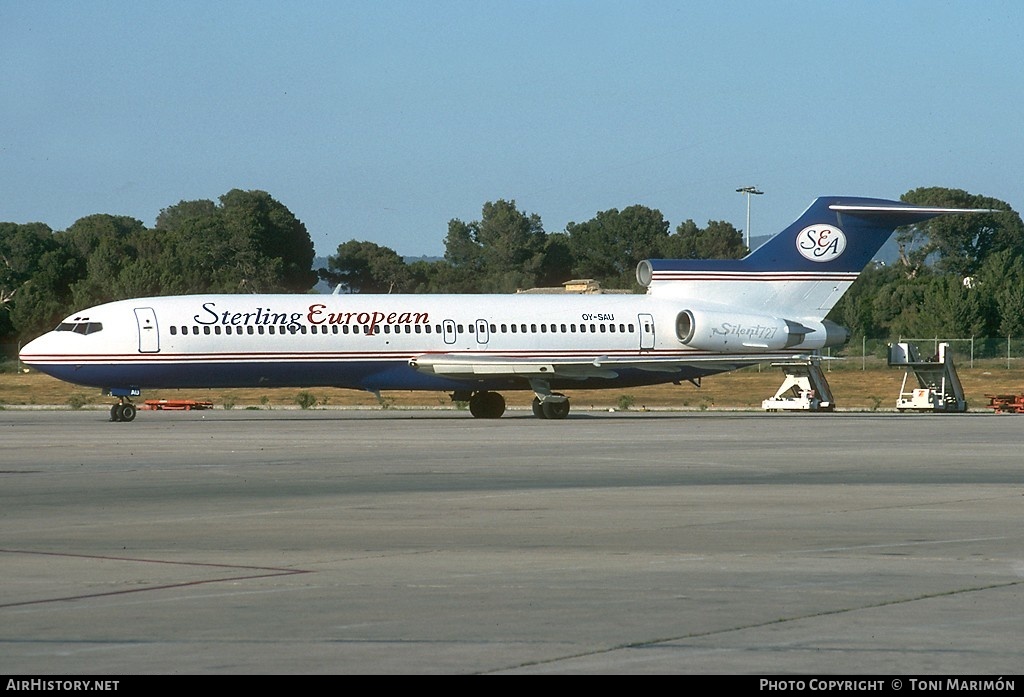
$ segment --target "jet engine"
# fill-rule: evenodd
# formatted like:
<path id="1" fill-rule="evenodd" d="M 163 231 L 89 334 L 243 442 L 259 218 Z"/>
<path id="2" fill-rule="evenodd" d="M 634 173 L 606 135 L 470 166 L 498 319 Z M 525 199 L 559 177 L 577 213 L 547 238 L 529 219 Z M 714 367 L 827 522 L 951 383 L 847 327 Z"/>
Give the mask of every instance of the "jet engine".
<path id="1" fill-rule="evenodd" d="M 833 322 L 825 321 L 795 321 L 773 316 L 693 309 L 687 309 L 678 313 L 676 320 L 676 334 L 680 342 L 694 349 L 728 353 L 742 353 L 754 350 L 771 351 L 790 349 L 808 350 L 845 344 L 849 337 L 849 331 Z"/>

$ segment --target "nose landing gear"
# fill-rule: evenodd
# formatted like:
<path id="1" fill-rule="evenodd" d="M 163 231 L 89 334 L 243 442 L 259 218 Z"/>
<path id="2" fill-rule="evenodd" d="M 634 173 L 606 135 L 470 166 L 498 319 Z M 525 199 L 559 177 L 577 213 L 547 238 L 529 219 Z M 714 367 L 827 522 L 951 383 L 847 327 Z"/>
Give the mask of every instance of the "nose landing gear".
<path id="1" fill-rule="evenodd" d="M 113 405 L 110 410 L 110 422 L 129 422 L 133 421 L 137 413 L 137 407 L 124 397 L 121 397 L 118 403 Z"/>
<path id="2" fill-rule="evenodd" d="M 141 395 L 141 390 L 138 388 L 111 388 L 103 390 L 103 393 L 117 398 L 118 402 L 111 407 L 110 412 L 110 422 L 130 422 L 134 420 L 137 414 L 137 407 L 131 402 L 130 397 L 137 397 Z"/>

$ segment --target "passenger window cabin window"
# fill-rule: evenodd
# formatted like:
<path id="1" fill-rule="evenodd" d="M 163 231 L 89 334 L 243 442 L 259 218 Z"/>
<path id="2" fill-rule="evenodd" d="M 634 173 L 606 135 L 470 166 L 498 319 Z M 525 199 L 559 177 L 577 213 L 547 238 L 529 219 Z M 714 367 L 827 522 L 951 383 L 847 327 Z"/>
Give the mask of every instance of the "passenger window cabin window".
<path id="1" fill-rule="evenodd" d="M 192 334 L 194 335 L 198 335 L 199 333 L 199 327 L 197 326 L 193 326 L 192 329 Z"/>
<path id="2" fill-rule="evenodd" d="M 209 326 L 204 326 L 203 328 L 203 332 L 205 335 L 209 335 L 211 332 L 211 330 Z"/>
<path id="3" fill-rule="evenodd" d="M 532 324 L 530 325 L 531 329 L 531 333 L 537 333 L 537 326 L 536 324 Z"/>
<path id="4" fill-rule="evenodd" d="M 494 324 L 490 324 L 489 327 L 491 333 L 496 333 L 497 331 L 496 325 Z"/>
<path id="5" fill-rule="evenodd" d="M 560 330 L 562 333 L 566 333 L 566 326 L 565 324 L 561 324 L 560 326 Z"/>
<path id="6" fill-rule="evenodd" d="M 422 333 L 422 329 L 421 325 L 417 324 L 416 326 L 415 324 L 415 333 L 419 334 Z"/>
<path id="7" fill-rule="evenodd" d="M 169 327 L 169 331 L 172 336 L 177 334 L 177 327 L 173 325 Z"/>
<path id="8" fill-rule="evenodd" d="M 517 325 L 513 324 L 512 324 L 510 328 L 511 329 L 511 333 L 517 333 Z"/>
<path id="9" fill-rule="evenodd" d="M 610 324 L 609 327 L 609 331 L 613 333 L 616 331 L 616 327 L 614 324 Z"/>

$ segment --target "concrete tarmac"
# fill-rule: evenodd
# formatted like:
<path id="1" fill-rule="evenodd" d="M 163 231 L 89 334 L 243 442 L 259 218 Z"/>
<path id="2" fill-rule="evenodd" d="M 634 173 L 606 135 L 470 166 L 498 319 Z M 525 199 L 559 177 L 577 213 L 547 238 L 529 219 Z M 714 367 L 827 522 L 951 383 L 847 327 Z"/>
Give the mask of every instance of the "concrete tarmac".
<path id="1" fill-rule="evenodd" d="M 984 414 L 953 415 L 573 412 L 566 421 L 540 421 L 521 411 L 488 421 L 451 411 L 265 411 L 141 412 L 133 424 L 109 423 L 101 411 L 1 411 L 0 421 L 0 673 L 27 675 L 145 674 L 570 673 L 1016 675 L 1021 669 L 1024 591 L 1024 416 Z"/>

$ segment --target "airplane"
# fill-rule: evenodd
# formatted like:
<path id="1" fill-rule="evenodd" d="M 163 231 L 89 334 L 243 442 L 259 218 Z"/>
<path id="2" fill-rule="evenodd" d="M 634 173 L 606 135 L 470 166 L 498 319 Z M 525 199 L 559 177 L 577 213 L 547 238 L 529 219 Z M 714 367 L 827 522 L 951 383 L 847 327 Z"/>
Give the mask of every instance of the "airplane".
<path id="1" fill-rule="evenodd" d="M 817 198 L 797 220 L 741 260 L 649 259 L 639 263 L 636 274 L 646 294 L 480 295 L 337 294 L 331 295 L 188 295 L 119 300 L 77 312 L 21 349 L 24 364 L 67 382 L 100 388 L 118 400 L 111 408 L 111 421 L 131 422 L 137 414 L 132 399 L 144 389 L 201 388 L 341 387 L 368 390 L 425 390 L 450 392 L 453 400 L 467 402 L 474 418 L 499 418 L 506 409 L 501 390 L 533 390 L 533 415 L 543 419 L 564 419 L 570 412 L 568 388 L 620 388 L 687 381 L 699 386 L 702 377 L 764 362 L 803 356 L 848 342 L 850 331 L 824 318 L 896 228 L 942 215 L 993 211 L 915 206 L 885 199 L 830 196 Z"/>

